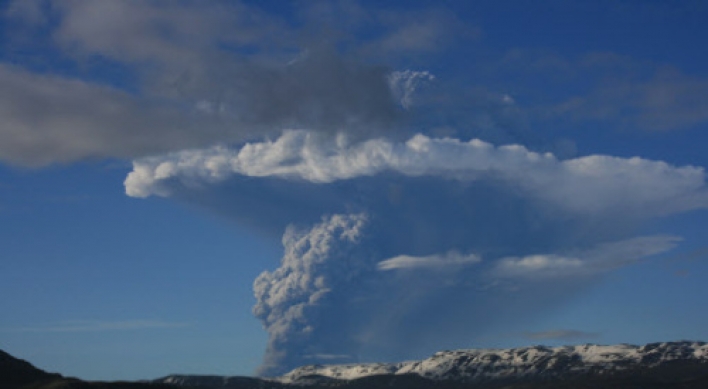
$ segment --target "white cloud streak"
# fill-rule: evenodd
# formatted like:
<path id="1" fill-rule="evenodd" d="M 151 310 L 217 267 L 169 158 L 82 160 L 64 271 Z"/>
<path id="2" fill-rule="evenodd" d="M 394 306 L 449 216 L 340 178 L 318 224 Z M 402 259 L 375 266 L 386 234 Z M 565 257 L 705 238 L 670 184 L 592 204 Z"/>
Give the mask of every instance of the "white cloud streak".
<path id="1" fill-rule="evenodd" d="M 580 258 L 569 258 L 556 255 L 531 255 L 526 257 L 516 258 L 507 258 L 501 261 L 501 263 L 497 268 L 497 273 L 503 276 L 563 276 L 580 274 L 584 270 L 585 264 Z"/>
<path id="2" fill-rule="evenodd" d="M 601 244 L 589 250 L 575 252 L 566 256 L 557 254 L 539 254 L 520 257 L 511 257 L 500 259 L 495 266 L 493 273 L 497 277 L 508 278 L 540 279 L 594 276 L 614 269 L 634 263 L 644 258 L 664 253 L 672 249 L 682 240 L 680 237 L 665 235 L 652 236 L 638 237 L 621 241 Z"/>
<path id="3" fill-rule="evenodd" d="M 444 254 L 424 256 L 417 256 L 401 255 L 378 262 L 377 268 L 382 271 L 389 270 L 412 269 L 439 269 L 453 267 L 466 266 L 478 263 L 483 259 L 475 254 L 464 254 L 454 251 L 450 251 Z"/>

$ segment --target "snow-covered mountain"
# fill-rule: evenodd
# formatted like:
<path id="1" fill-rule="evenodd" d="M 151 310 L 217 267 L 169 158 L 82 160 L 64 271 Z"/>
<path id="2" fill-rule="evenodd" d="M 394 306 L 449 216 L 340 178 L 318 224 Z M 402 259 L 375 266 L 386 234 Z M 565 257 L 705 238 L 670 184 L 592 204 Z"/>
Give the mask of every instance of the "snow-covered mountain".
<path id="1" fill-rule="evenodd" d="M 635 369 L 650 369 L 674 361 L 692 361 L 708 365 L 708 344 L 704 342 L 667 342 L 637 346 L 624 344 L 608 346 L 586 344 L 577 346 L 551 347 L 540 346 L 506 349 L 475 349 L 438 352 L 426 360 L 395 363 L 377 363 L 334 365 L 316 365 L 300 367 L 275 380 L 283 383 L 302 384 L 322 382 L 331 379 L 350 380 L 377 375 L 396 375 L 413 374 L 433 380 L 476 381 L 484 381 L 496 379 L 552 378 L 585 375 L 603 375 Z"/>
<path id="2" fill-rule="evenodd" d="M 176 375 L 163 378 L 154 382 L 190 387 L 228 389 L 259 388 L 328 388 L 332 387 L 351 388 L 405 387 L 426 388 L 436 388 L 444 380 L 444 387 L 477 388 L 515 387 L 503 383 L 519 383 L 525 388 L 533 388 L 524 383 L 540 383 L 543 388 L 550 384 L 571 385 L 575 382 L 593 381 L 597 385 L 586 387 L 625 388 L 628 382 L 646 384 L 660 381 L 666 384 L 691 381 L 700 388 L 708 386 L 708 342 L 677 342 L 655 343 L 639 346 L 625 344 L 608 346 L 586 344 L 577 346 L 551 347 L 538 346 L 506 349 L 475 349 L 438 352 L 426 360 L 395 363 L 370 363 L 335 365 L 313 365 L 300 367 L 280 377 L 259 380 L 254 378 Z"/>

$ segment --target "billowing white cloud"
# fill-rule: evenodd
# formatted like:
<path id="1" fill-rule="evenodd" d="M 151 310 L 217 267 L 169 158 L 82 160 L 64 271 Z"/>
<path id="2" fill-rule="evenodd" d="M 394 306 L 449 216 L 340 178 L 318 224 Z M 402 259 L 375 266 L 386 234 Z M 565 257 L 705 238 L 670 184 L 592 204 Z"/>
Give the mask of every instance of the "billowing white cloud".
<path id="1" fill-rule="evenodd" d="M 320 184 L 391 172 L 413 177 L 436 176 L 460 181 L 491 180 L 507 185 L 513 190 L 519 190 L 534 198 L 573 213 L 586 214 L 609 212 L 635 212 L 640 214 L 655 215 L 708 207 L 708 189 L 703 168 L 690 166 L 676 167 L 661 161 L 594 155 L 561 161 L 549 153 L 539 154 L 519 145 L 495 146 L 477 139 L 466 142 L 449 138 L 432 138 L 419 134 L 402 143 L 379 139 L 350 144 L 342 136 L 335 141 L 325 140 L 308 131 L 285 131 L 278 140 L 247 144 L 239 149 L 231 149 L 223 146 L 200 150 L 191 150 L 134 161 L 134 168 L 125 181 L 126 193 L 131 196 L 144 197 L 154 194 L 168 196 L 169 188 L 162 184 L 170 179 L 187 183 L 218 182 L 235 175 L 303 180 Z"/>
<path id="2" fill-rule="evenodd" d="M 378 262 L 377 269 L 382 270 L 411 269 L 431 269 L 452 267 L 459 266 L 464 266 L 478 263 L 482 260 L 477 254 L 462 254 L 456 251 L 450 251 L 444 254 L 424 256 L 417 256 L 401 255 Z"/>

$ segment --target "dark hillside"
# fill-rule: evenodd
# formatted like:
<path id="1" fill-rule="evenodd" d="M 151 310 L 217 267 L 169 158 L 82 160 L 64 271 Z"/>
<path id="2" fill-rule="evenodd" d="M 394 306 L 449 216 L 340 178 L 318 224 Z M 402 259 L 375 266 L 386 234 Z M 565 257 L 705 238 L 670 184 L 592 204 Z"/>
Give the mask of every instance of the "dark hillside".
<path id="1" fill-rule="evenodd" d="M 35 367 L 29 363 L 23 360 L 15 358 L 8 354 L 0 350 L 0 389 L 10 389 L 21 388 L 33 382 L 48 381 L 62 377 L 58 374 L 53 374 L 45 372 Z"/>

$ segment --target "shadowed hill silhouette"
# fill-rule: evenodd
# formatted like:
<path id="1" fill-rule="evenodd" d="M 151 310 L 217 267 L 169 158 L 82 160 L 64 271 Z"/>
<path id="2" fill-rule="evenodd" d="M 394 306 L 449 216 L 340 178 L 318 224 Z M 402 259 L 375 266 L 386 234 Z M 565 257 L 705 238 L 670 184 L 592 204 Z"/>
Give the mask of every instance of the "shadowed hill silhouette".
<path id="1" fill-rule="evenodd" d="M 0 351 L 0 388 L 5 389 L 10 389 L 21 388 L 31 383 L 49 381 L 61 378 L 61 375 L 48 373 L 35 367 L 30 363 L 12 356 L 1 350 Z"/>

